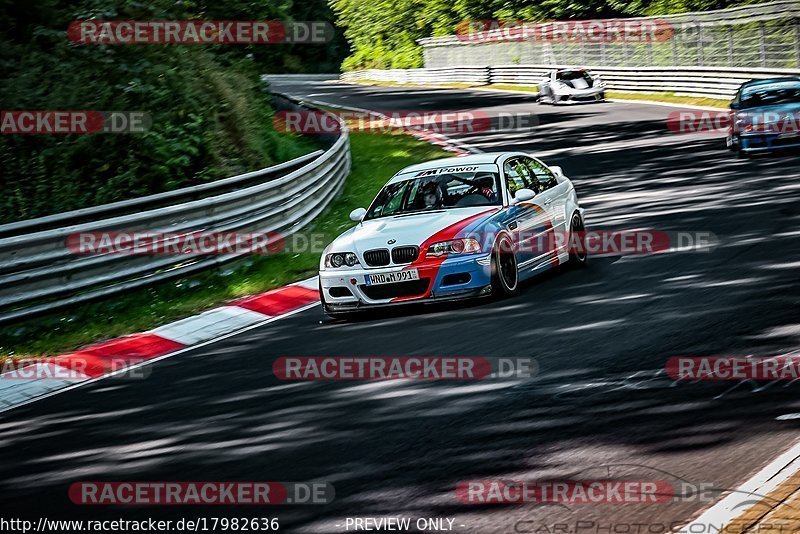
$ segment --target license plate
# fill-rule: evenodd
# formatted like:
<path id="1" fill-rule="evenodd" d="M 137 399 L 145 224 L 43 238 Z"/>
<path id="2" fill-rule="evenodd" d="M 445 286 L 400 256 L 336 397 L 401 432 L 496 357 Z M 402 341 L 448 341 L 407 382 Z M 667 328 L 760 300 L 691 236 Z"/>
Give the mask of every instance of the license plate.
<path id="1" fill-rule="evenodd" d="M 389 273 L 377 274 L 370 274 L 365 276 L 365 281 L 367 286 L 387 284 L 408 281 L 419 280 L 419 276 L 417 268 L 407 270 Z"/>

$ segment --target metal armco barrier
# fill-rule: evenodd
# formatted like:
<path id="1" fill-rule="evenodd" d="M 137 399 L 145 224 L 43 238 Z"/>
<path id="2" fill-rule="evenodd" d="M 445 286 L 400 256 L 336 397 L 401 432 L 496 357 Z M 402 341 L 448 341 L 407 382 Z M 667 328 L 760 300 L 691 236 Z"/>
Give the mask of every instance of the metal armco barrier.
<path id="1" fill-rule="evenodd" d="M 0 323 L 5 323 L 163 281 L 193 274 L 242 257 L 236 254 L 216 256 L 172 256 L 119 254 L 75 255 L 66 248 L 67 236 L 80 232 L 140 231 L 145 232 L 271 232 L 287 236 L 303 228 L 326 208 L 341 189 L 350 170 L 351 160 L 347 130 L 341 121 L 341 133 L 332 136 L 330 147 L 272 167 L 180 190 L 0 226 Z M 308 108 L 300 102 L 278 95 L 284 108 Z"/>
<path id="2" fill-rule="evenodd" d="M 531 33 L 525 38 L 513 39 L 513 32 L 498 28 L 476 35 L 464 34 L 424 38 L 417 41 L 423 47 L 424 65 L 429 68 L 481 65 L 581 64 L 614 67 L 660 67 L 681 66 L 747 68 L 800 68 L 800 0 L 778 0 L 773 2 L 748 5 L 720 10 L 635 18 L 613 19 L 614 22 L 638 23 L 656 25 L 664 31 L 658 39 L 632 39 L 606 40 L 587 37 L 542 39 Z M 519 29 L 536 27 L 544 24 L 531 21 L 504 21 Z M 568 22 L 590 26 L 598 21 L 585 20 Z M 556 26 L 564 22 L 552 22 Z"/>
<path id="3" fill-rule="evenodd" d="M 760 79 L 783 76 L 800 76 L 800 69 L 732 68 L 693 67 L 615 67 L 577 65 L 499 65 L 452 68 L 408 69 L 379 70 L 375 69 L 342 73 L 341 80 L 348 82 L 374 81 L 424 85 L 429 84 L 466 83 L 478 85 L 499 84 L 511 84 L 534 85 L 548 72 L 553 69 L 573 67 L 585 67 L 601 75 L 610 90 L 657 93 L 666 92 L 682 95 L 701 96 L 726 99 L 731 98 L 742 83 L 751 79 Z"/>

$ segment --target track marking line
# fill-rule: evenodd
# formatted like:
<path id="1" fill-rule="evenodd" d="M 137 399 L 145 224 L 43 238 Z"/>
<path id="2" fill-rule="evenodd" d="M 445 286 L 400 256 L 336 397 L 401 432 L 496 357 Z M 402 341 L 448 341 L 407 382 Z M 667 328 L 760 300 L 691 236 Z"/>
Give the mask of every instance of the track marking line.
<path id="1" fill-rule="evenodd" d="M 12 406 L 0 407 L 0 413 L 4 412 L 75 389 L 115 376 L 135 370 L 190 351 L 207 346 L 245 332 L 302 312 L 318 306 L 320 303 L 317 301 L 291 311 L 283 315 L 275 317 L 270 317 L 259 323 L 250 325 L 223 335 L 219 337 L 190 346 L 179 349 L 173 352 L 152 358 L 98 377 L 76 383 L 62 389 L 56 390 L 40 396 L 28 399 L 28 400 Z"/>
<path id="2" fill-rule="evenodd" d="M 700 516 L 683 527 L 679 532 L 685 534 L 701 532 L 709 532 L 706 528 L 719 528 L 718 532 L 725 532 L 724 527 L 745 514 L 788 479 L 800 471 L 800 441 L 759 471 L 743 484 L 731 492 L 720 501 L 704 512 Z"/>

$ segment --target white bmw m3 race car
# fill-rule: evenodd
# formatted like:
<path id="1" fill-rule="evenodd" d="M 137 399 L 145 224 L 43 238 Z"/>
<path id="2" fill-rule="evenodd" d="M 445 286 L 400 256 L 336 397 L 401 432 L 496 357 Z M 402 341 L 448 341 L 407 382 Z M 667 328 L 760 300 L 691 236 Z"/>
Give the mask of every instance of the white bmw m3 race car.
<path id="1" fill-rule="evenodd" d="M 516 293 L 520 281 L 568 261 L 581 265 L 587 260 L 585 252 L 568 246 L 559 236 L 584 230 L 584 216 L 573 185 L 558 166 L 549 167 L 536 158 L 524 153 L 506 152 L 439 159 L 404 168 L 388 181 L 369 207 L 354 209 L 349 217 L 358 224 L 335 239 L 323 252 L 319 268 L 320 294 L 324 310 L 329 316 L 340 317 L 367 308 L 414 302 L 425 302 Z"/>

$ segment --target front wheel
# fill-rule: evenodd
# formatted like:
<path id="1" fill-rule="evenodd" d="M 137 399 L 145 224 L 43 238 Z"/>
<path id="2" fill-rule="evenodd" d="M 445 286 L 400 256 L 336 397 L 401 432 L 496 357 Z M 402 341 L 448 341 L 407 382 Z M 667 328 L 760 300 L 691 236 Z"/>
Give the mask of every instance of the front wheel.
<path id="1" fill-rule="evenodd" d="M 571 223 L 571 234 L 569 256 L 569 265 L 576 267 L 583 267 L 587 264 L 588 258 L 585 245 L 585 226 L 582 217 L 576 212 L 573 216 Z"/>
<path id="2" fill-rule="evenodd" d="M 510 296 L 516 293 L 518 288 L 518 269 L 512 241 L 507 235 L 503 235 L 498 240 L 492 252 L 491 269 L 491 276 L 492 292 L 495 296 L 500 297 Z"/>

